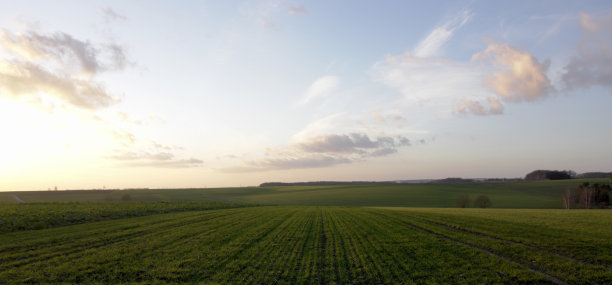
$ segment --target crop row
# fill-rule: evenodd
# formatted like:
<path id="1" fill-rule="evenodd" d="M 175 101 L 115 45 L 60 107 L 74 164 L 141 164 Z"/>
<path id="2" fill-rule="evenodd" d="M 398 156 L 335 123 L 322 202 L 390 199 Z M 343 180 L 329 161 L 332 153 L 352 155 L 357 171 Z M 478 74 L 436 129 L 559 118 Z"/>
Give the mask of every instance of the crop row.
<path id="1" fill-rule="evenodd" d="M 460 244 L 406 224 L 407 217 L 403 214 L 389 211 L 354 208 L 314 207 L 252 207 L 248 208 L 165 214 L 92 223 L 34 231 L 7 233 L 0 235 L 0 283 L 46 282 L 65 282 L 108 283 L 131 282 L 153 283 L 186 282 L 321 284 L 346 283 L 378 284 L 395 283 L 545 283 L 552 281 L 546 275 L 524 267 L 519 263 Z M 418 226 L 441 226 L 424 222 Z"/>
<path id="2" fill-rule="evenodd" d="M 245 204 L 222 203 L 208 202 L 175 202 L 171 203 L 165 202 L 109 202 L 87 203 L 74 203 L 45 203 L 11 204 L 0 204 L 0 233 L 11 232 L 25 230 L 41 229 L 97 221 L 149 215 L 154 214 L 189 211 L 219 209 L 249 206 Z"/>
<path id="3" fill-rule="evenodd" d="M 524 267 L 546 275 L 550 278 L 573 284 L 608 284 L 612 282 L 612 267 L 610 261 L 611 246 L 612 242 L 609 238 L 598 239 L 597 232 L 585 231 L 579 225 L 574 225 L 574 231 L 584 231 L 573 235 L 565 231 L 548 227 L 529 226 L 517 218 L 511 222 L 501 222 L 497 219 L 490 217 L 441 214 L 436 214 L 429 211 L 374 211 L 386 218 L 451 241 L 461 245 L 471 247 L 514 262 Z M 544 218 L 537 215 L 531 218 Z M 565 221 L 572 220 L 570 215 Z"/>

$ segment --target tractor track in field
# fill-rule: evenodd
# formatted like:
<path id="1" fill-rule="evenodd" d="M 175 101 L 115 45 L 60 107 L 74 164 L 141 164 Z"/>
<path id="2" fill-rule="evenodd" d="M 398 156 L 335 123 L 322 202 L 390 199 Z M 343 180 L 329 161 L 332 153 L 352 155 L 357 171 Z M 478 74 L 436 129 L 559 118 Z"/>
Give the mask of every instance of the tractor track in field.
<path id="1" fill-rule="evenodd" d="M 465 229 L 461 227 L 422 218 L 416 218 L 420 221 L 434 225 L 442 226 L 456 232 L 461 232 L 466 233 L 507 243 L 522 246 L 551 255 L 571 260 L 578 263 L 582 263 L 590 265 L 599 266 L 603 267 L 609 271 L 612 271 L 612 267 L 605 264 L 587 261 L 578 259 L 574 257 L 547 250 L 548 249 L 541 248 L 537 246 L 502 238 L 492 235 L 472 230 Z"/>
<path id="2" fill-rule="evenodd" d="M 11 195 L 14 200 L 18 203 L 25 203 L 27 202 L 23 200 L 16 195 L 14 194 Z"/>
<path id="3" fill-rule="evenodd" d="M 460 245 L 466 246 L 474 250 L 497 257 L 507 262 L 515 264 L 530 271 L 540 275 L 552 282 L 559 285 L 570 285 L 570 284 L 554 276 L 548 274 L 516 261 L 491 251 L 485 248 L 480 247 L 469 243 L 449 237 L 444 235 L 405 221 L 403 221 L 403 224 L 414 229 L 437 237 L 451 242 Z"/>

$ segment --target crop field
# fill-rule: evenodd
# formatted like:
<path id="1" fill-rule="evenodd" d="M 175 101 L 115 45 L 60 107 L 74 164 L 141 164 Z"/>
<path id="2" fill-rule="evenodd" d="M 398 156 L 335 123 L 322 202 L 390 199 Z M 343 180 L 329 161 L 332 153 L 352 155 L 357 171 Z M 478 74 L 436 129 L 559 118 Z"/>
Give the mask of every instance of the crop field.
<path id="1" fill-rule="evenodd" d="M 0 284 L 21 283 L 83 282 L 88 283 L 226 283 L 343 284 L 426 283 L 457 284 L 501 283 L 612 284 L 612 214 L 604 210 L 544 210 L 375 208 L 293 206 L 254 207 L 178 212 L 94 222 L 36 230 L 23 230 L 0 234 Z"/>
<path id="2" fill-rule="evenodd" d="M 23 230 L 40 229 L 96 221 L 149 215 L 163 213 L 230 208 L 253 206 L 248 204 L 189 202 L 172 203 L 162 202 L 141 202 L 119 203 L 80 203 L 70 202 L 68 203 L 36 203 L 14 204 L 0 204 L 0 233 Z"/>
<path id="3" fill-rule="evenodd" d="M 457 207 L 456 199 L 461 195 L 467 195 L 473 200 L 479 195 L 486 195 L 491 199 L 493 208 L 537 208 L 558 209 L 562 207 L 561 196 L 567 188 L 577 188 L 579 184 L 586 181 L 604 183 L 609 183 L 609 179 L 591 179 L 587 180 L 574 179 L 568 180 L 526 182 L 450 183 L 371 185 L 301 186 L 220 188 L 182 189 L 115 190 L 77 191 L 44 191 L 0 192 L 0 203 L 39 203 L 72 201 L 77 202 L 94 202 L 121 201 L 122 195 L 129 194 L 133 201 L 148 202 L 155 201 L 178 202 L 204 202 L 288 205 L 332 206 L 384 206 L 407 207 Z"/>

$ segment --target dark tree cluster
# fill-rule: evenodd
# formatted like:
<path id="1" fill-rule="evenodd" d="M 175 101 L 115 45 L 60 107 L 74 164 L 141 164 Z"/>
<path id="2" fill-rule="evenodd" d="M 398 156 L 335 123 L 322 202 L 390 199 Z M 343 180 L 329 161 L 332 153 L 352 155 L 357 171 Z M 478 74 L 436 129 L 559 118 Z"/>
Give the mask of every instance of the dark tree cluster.
<path id="1" fill-rule="evenodd" d="M 531 172 L 525 176 L 525 180 L 529 181 L 546 180 L 558 180 L 571 179 L 576 176 L 576 172 L 569 170 L 558 171 L 556 170 L 536 170 Z"/>

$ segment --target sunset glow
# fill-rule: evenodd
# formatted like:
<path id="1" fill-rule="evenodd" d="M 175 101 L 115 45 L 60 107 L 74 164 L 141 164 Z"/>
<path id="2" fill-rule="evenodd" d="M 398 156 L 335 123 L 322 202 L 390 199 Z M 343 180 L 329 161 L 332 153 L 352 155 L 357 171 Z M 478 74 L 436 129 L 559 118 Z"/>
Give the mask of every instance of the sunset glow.
<path id="1" fill-rule="evenodd" d="M 0 1 L 0 191 L 62 189 L 219 187 L 257 185 L 265 181 L 394 180 L 453 177 L 521 177 L 533 169 L 570 169 L 578 172 L 611 171 L 612 117 L 612 4 L 608 1 L 536 1 L 522 3 L 489 1 L 437 2 L 384 1 L 303 1 L 189 1 Z"/>

